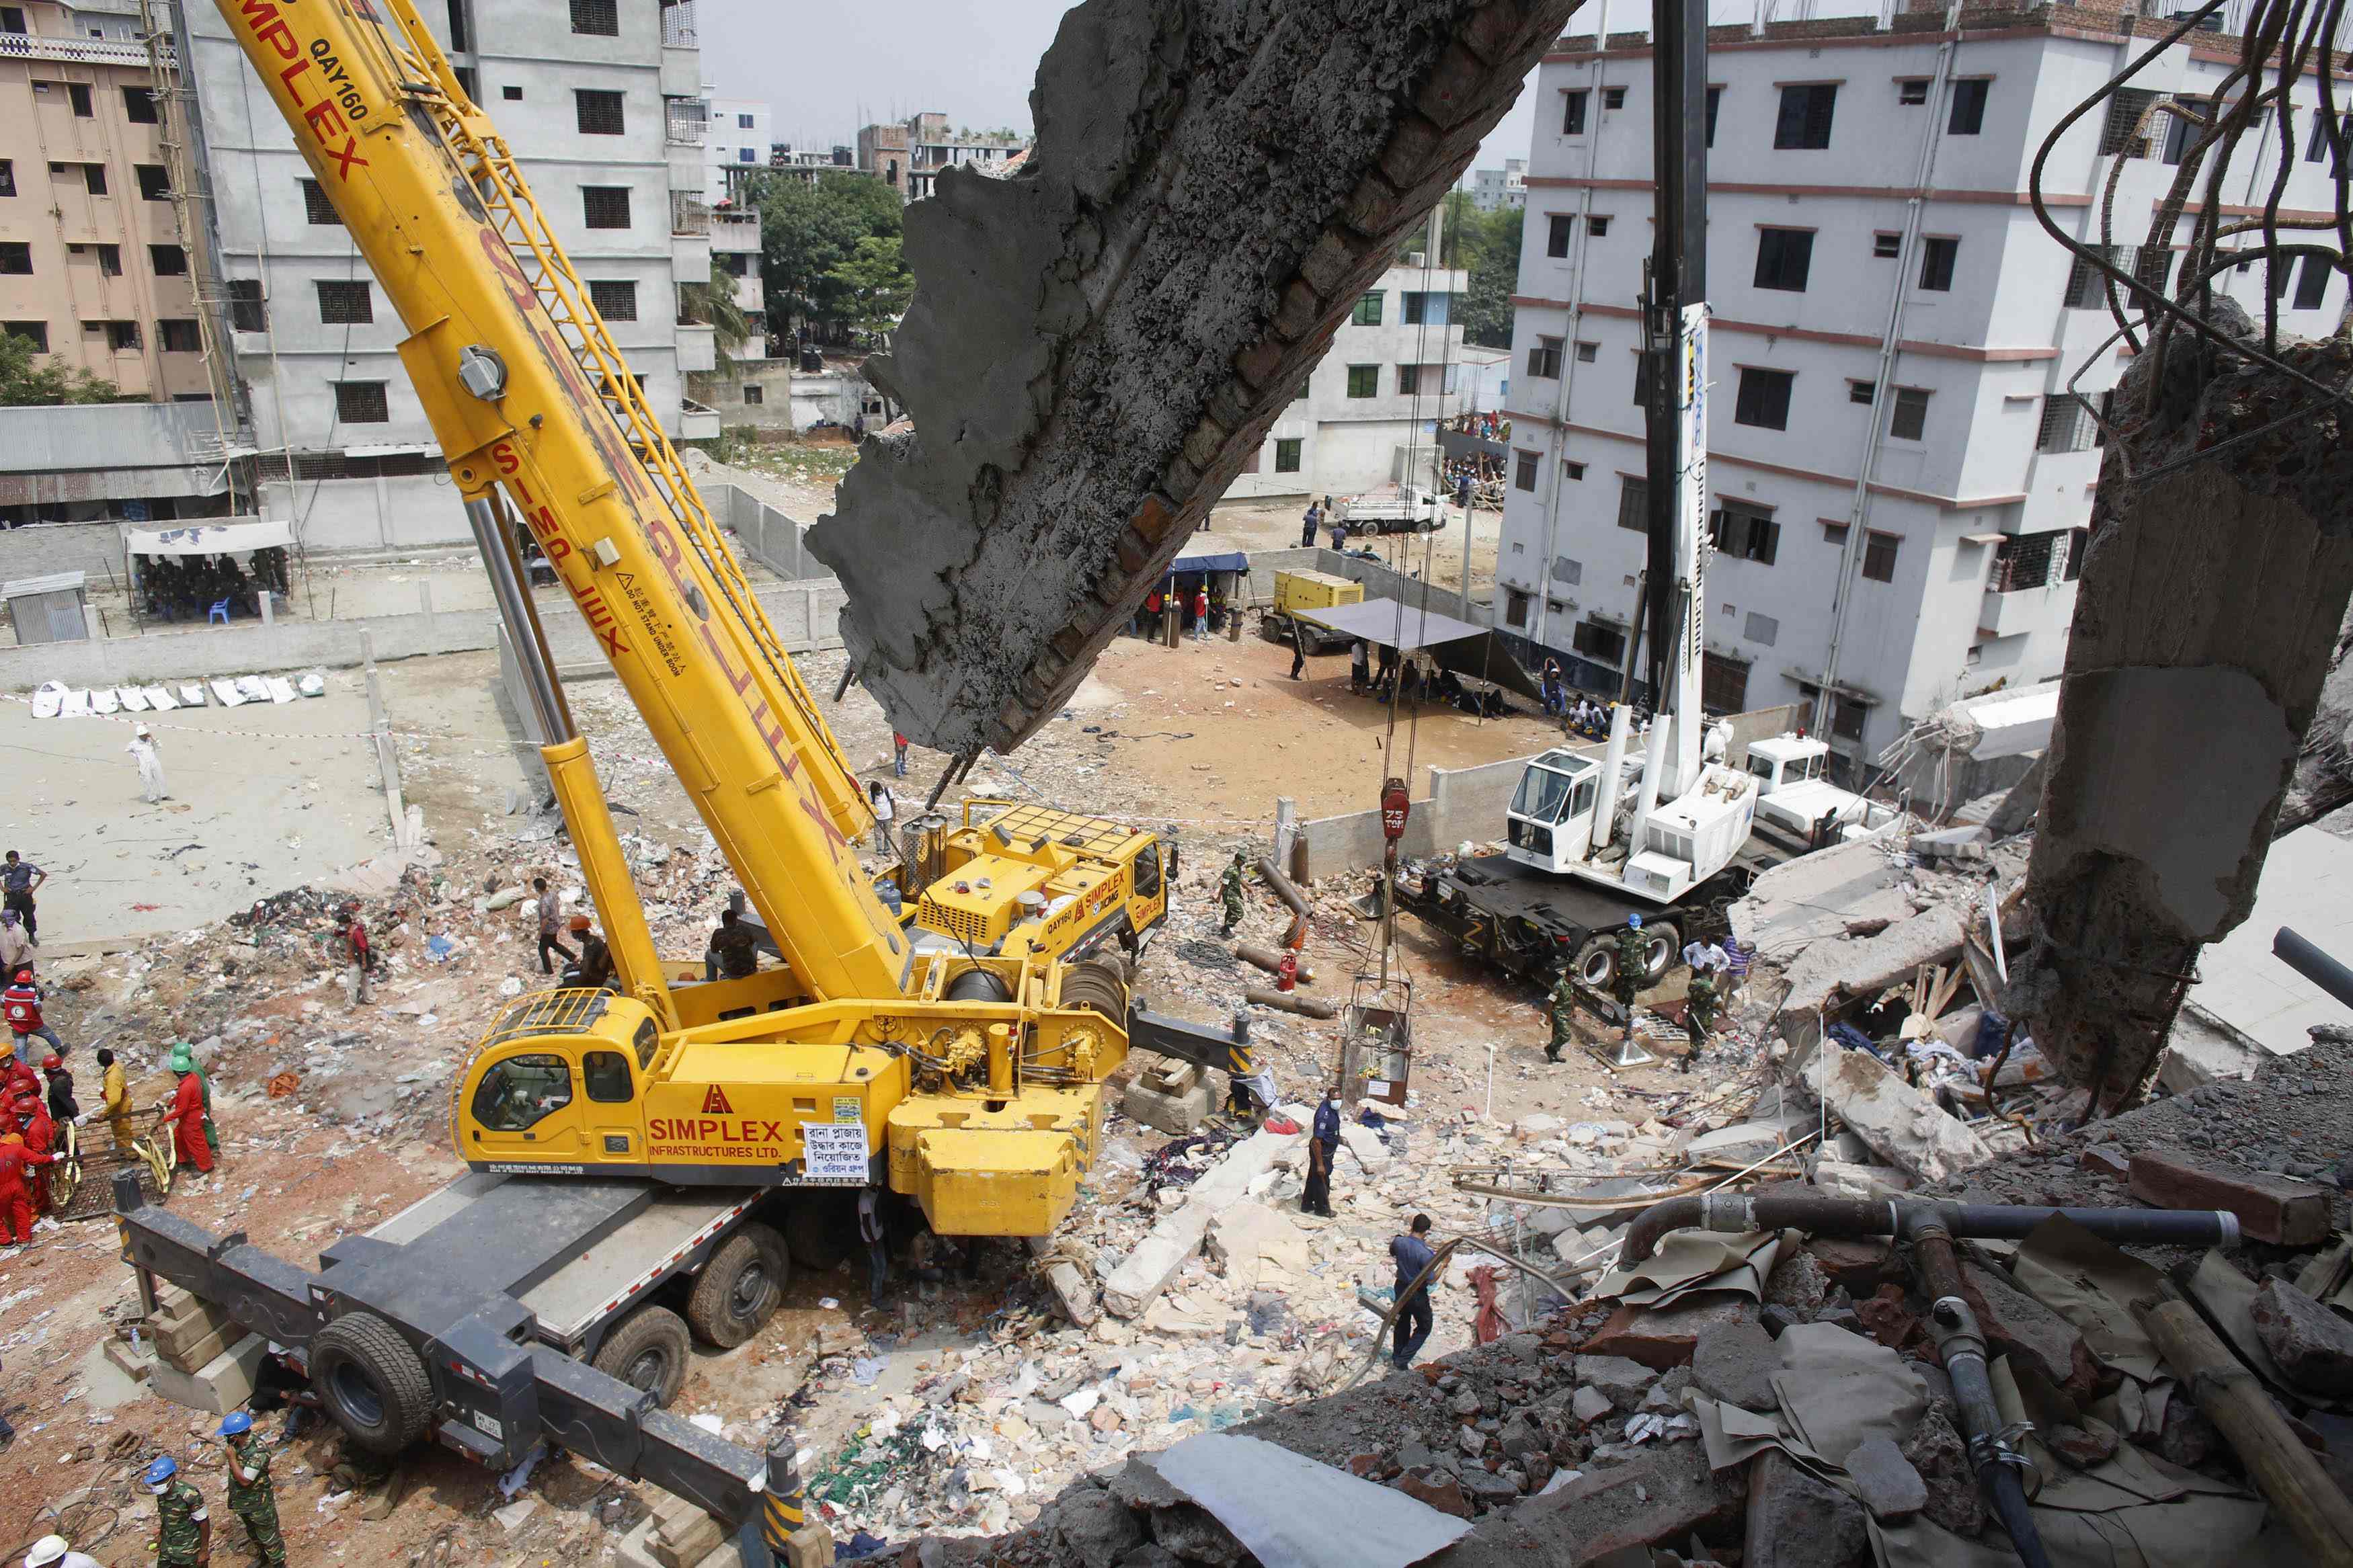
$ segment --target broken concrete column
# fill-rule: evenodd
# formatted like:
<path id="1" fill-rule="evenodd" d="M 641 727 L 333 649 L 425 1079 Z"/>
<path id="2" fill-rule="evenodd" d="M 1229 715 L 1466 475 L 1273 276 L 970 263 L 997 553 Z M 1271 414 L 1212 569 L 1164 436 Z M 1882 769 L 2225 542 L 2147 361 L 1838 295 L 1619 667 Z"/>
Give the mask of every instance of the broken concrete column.
<path id="1" fill-rule="evenodd" d="M 1015 178 L 944 172 L 934 198 L 908 208 L 904 248 L 919 287 L 888 354 L 868 361 L 867 376 L 911 412 L 913 436 L 871 438 L 807 546 L 838 574 L 849 593 L 840 627 L 860 679 L 911 739 L 955 753 L 1010 749 L 1055 712 L 1266 435 L 1356 300 L 1470 162 L 1577 0 L 1415 0 L 1340 8 L 1295 0 L 1238 7 L 1189 0 L 1087 0 L 1066 16 L 1032 93 L 1037 151 Z"/>
<path id="2" fill-rule="evenodd" d="M 2313 720 L 2353 585 L 2353 460 L 2342 404 L 2177 331 L 2164 350 L 2137 355 L 2116 400 L 2121 433 L 2108 443 L 2079 591 L 2027 892 L 2039 926 L 2031 946 L 2015 957 L 2005 1012 L 2029 1020 L 2043 1056 L 2104 1109 L 2136 1097 L 2153 1070 L 2200 949 L 2246 919 L 2301 740 Z M 2346 385 L 2353 343 L 2284 342 L 2279 357 L 2326 387 Z M 2218 299 L 2207 313 L 2230 336 L 2250 341 L 2253 326 L 2233 303 Z"/>

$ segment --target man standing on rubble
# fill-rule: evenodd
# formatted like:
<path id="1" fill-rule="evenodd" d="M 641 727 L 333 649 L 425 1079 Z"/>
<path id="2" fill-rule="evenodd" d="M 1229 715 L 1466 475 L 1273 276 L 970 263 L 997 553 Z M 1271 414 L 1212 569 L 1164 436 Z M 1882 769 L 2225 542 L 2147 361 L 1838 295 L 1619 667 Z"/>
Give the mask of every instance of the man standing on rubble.
<path id="1" fill-rule="evenodd" d="M 35 1215 L 28 1173 L 30 1168 L 21 1134 L 12 1131 L 0 1134 L 0 1245 L 14 1246 L 31 1242 Z"/>
<path id="2" fill-rule="evenodd" d="M 1313 548 L 1316 532 L 1320 525 L 1323 514 L 1320 506 L 1312 500 L 1310 505 L 1303 519 L 1302 548 Z"/>
<path id="3" fill-rule="evenodd" d="M 20 1066 L 32 1038 L 40 1038 L 52 1049 L 62 1052 L 64 1046 L 53 1028 L 45 1023 L 39 993 L 30 968 L 15 971 L 10 984 L 0 994 L 0 1014 L 5 1014 Z M 25 1068 L 25 1076 L 30 1078 L 30 1068 Z"/>
<path id="4" fill-rule="evenodd" d="M 1314 1115 L 1312 1138 L 1308 1146 L 1309 1166 L 1302 1204 L 1302 1212 L 1327 1218 L 1335 1218 L 1330 1201 L 1330 1184 L 1341 1134 L 1341 1113 L 1336 1088 L 1328 1088 Z"/>
<path id="5" fill-rule="evenodd" d="M 1220 878 L 1220 889 L 1224 910 L 1224 921 L 1220 935 L 1230 936 L 1242 921 L 1245 911 L 1244 899 L 1245 857 L 1242 851 L 1237 849 L 1229 866 Z"/>
<path id="6" fill-rule="evenodd" d="M 1617 961 L 1613 992 L 1617 1000 L 1630 1013 L 1645 976 L 1647 942 L 1642 935 L 1642 916 L 1638 912 L 1628 915 L 1628 923 L 1616 933 Z"/>
<path id="7" fill-rule="evenodd" d="M 35 1212 L 40 1215 L 52 1212 L 48 1169 L 61 1159 L 56 1149 L 57 1137 L 56 1125 L 36 1095 L 20 1092 L 12 1108 L 20 1126 Z"/>
<path id="8" fill-rule="evenodd" d="M 37 947 L 37 926 L 35 893 L 47 879 L 47 873 L 32 863 L 22 860 L 17 850 L 10 849 L 5 853 L 5 863 L 0 863 L 0 902 L 21 918 L 26 938 Z"/>
<path id="9" fill-rule="evenodd" d="M 209 1568 L 213 1525 L 200 1490 L 178 1475 L 177 1462 L 167 1454 L 155 1459 L 144 1475 L 145 1485 L 156 1500 L 158 1529 L 156 1568 Z"/>
<path id="10" fill-rule="evenodd" d="M 1398 1305 L 1394 1326 L 1392 1363 L 1396 1371 L 1406 1371 L 1434 1330 L 1434 1313 L 1429 1291 L 1434 1280 L 1422 1279 L 1435 1262 L 1436 1254 L 1427 1240 L 1432 1222 L 1426 1214 L 1416 1214 L 1411 1222 L 1409 1233 L 1393 1238 L 1389 1249 L 1396 1269 L 1394 1289 Z"/>
<path id="11" fill-rule="evenodd" d="M 615 967 L 607 943 L 594 931 L 589 918 L 584 914 L 572 917 L 571 931 L 580 944 L 581 955 L 576 967 L 577 983 L 581 987 L 603 989 L 612 985 L 615 976 Z"/>
<path id="12" fill-rule="evenodd" d="M 184 1046 L 175 1047 L 172 1058 L 172 1068 L 181 1075 L 166 1116 L 172 1127 L 178 1163 L 207 1174 L 214 1169 L 213 1152 L 206 1135 L 206 1095 L 204 1086 L 195 1068 L 192 1053 Z"/>
<path id="13" fill-rule="evenodd" d="M 1549 998 L 1550 1039 L 1546 1051 L 1546 1061 L 1557 1064 L 1561 1058 L 1561 1053 L 1573 1040 L 1572 1019 L 1576 998 L 1576 987 L 1572 973 L 1565 967 L 1557 978 Z"/>
<path id="14" fill-rule="evenodd" d="M 83 1117 L 75 1096 L 71 1073 L 66 1068 L 61 1056 L 53 1053 L 43 1059 L 41 1067 L 47 1087 L 46 1100 L 51 1117 L 58 1122 L 80 1122 Z"/>
<path id="15" fill-rule="evenodd" d="M 535 905 L 538 921 L 538 956 L 543 974 L 553 974 L 554 971 L 550 957 L 551 951 L 561 954 L 567 963 L 576 963 L 576 955 L 560 942 L 561 902 L 559 894 L 551 888 L 544 878 L 533 878 L 533 887 L 537 897 Z"/>
<path id="16" fill-rule="evenodd" d="M 283 1568 L 287 1561 L 269 1468 L 271 1453 L 269 1443 L 254 1431 L 251 1414 L 240 1409 L 227 1415 L 217 1432 L 227 1448 L 226 1498 L 228 1508 L 244 1524 L 259 1563 L 269 1568 Z"/>
<path id="17" fill-rule="evenodd" d="M 351 902 L 343 910 L 343 922 L 336 936 L 343 952 L 347 1005 L 355 1007 L 368 1001 L 367 988 L 368 975 L 375 958 L 358 903 Z"/>
<path id="18" fill-rule="evenodd" d="M 148 804 L 155 804 L 168 797 L 158 746 L 151 731 L 143 723 L 135 726 L 133 737 L 125 749 L 133 756 L 141 783 L 142 800 Z"/>
<path id="19" fill-rule="evenodd" d="M 20 969 L 30 972 L 33 967 L 33 943 L 24 929 L 22 919 L 14 909 L 0 911 L 0 973 L 12 975 Z"/>
<path id="20" fill-rule="evenodd" d="M 134 1137 L 124 1071 L 111 1049 L 100 1048 L 97 1054 L 97 1060 L 101 1071 L 101 1116 L 108 1121 L 118 1150 L 129 1150 Z"/>

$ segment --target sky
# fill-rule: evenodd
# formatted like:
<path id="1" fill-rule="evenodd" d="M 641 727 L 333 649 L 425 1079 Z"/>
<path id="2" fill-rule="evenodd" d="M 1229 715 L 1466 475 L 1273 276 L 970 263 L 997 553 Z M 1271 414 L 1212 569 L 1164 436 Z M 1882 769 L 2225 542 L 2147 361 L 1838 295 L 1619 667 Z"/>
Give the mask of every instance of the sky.
<path id="1" fill-rule="evenodd" d="M 888 5 L 777 4 L 776 0 L 701 0 L 697 7 L 703 76 L 722 96 L 767 100 L 772 111 L 772 139 L 801 147 L 853 144 L 856 128 L 936 109 L 960 128 L 1030 130 L 1029 100 L 1039 58 L 1050 43 L 1070 0 L 1006 0 L 977 6 L 965 0 L 905 0 Z M 1487 141 L 1473 166 L 1500 167 L 1504 157 L 1525 157 L 1533 131 L 1532 93 L 1525 93 Z"/>

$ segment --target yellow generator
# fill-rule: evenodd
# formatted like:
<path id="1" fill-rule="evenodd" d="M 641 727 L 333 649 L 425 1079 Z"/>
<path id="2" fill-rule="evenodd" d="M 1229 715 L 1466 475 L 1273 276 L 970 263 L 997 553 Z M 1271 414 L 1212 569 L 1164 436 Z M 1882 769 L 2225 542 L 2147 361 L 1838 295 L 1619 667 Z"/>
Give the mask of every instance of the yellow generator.
<path id="1" fill-rule="evenodd" d="M 1331 574 L 1309 570 L 1278 570 L 1274 575 L 1274 602 L 1261 619 L 1261 633 L 1269 640 L 1290 646 L 1295 624 L 1310 654 L 1344 649 L 1353 639 L 1317 622 L 1316 612 L 1364 602 L 1363 584 Z"/>
<path id="2" fill-rule="evenodd" d="M 919 819 L 911 831 L 907 875 L 923 890 L 912 916 L 919 950 L 926 932 L 971 955 L 1076 959 L 1113 942 L 1132 953 L 1165 917 L 1175 852 L 1158 836 L 1107 818 L 1083 816 L 1038 805 L 981 799 L 963 803 L 960 825 L 944 816 Z"/>

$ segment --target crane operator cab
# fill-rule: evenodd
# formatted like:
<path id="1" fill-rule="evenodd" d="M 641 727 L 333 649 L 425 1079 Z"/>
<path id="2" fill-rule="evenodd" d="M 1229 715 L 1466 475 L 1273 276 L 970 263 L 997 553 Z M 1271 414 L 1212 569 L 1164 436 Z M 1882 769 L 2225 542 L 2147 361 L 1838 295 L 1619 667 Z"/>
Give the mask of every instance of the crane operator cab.
<path id="1" fill-rule="evenodd" d="M 1557 748 L 1535 758 L 1525 770 L 1507 813 L 1507 843 L 1510 858 L 1556 875 L 1585 862 L 1596 838 L 1608 842 L 1607 827 L 1597 836 L 1594 823 L 1603 770 L 1603 759 Z"/>

